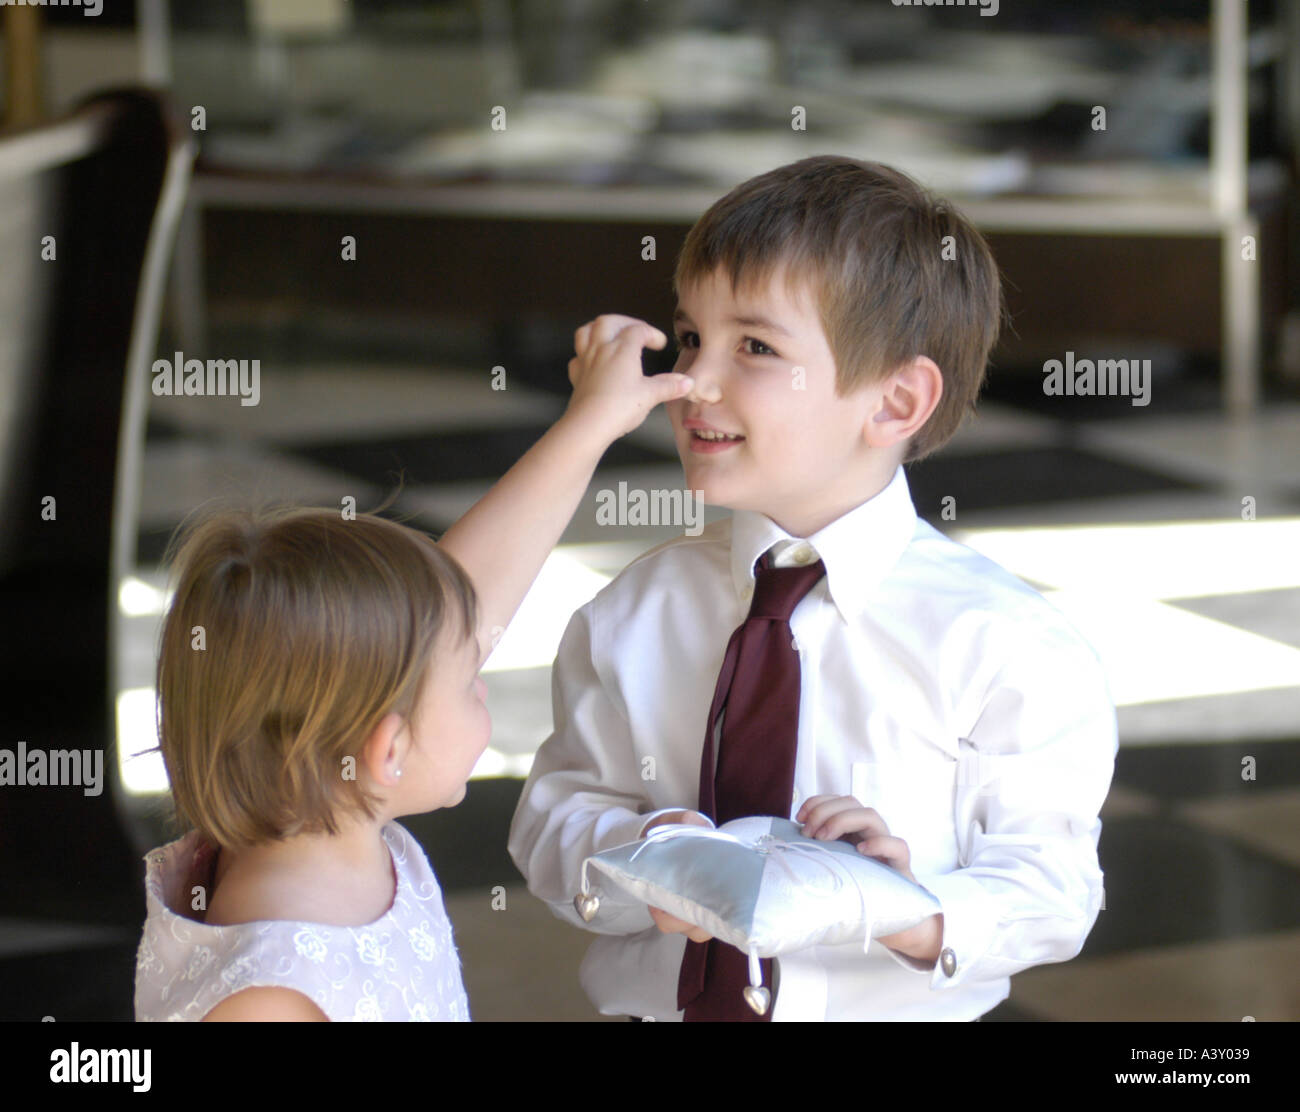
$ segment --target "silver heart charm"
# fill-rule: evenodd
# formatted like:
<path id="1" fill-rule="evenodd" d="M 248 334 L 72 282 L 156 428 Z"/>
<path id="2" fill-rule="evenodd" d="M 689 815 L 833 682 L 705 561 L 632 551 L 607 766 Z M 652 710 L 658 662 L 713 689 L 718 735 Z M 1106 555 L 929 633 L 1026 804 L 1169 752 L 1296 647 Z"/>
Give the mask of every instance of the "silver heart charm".
<path id="1" fill-rule="evenodd" d="M 597 913 L 599 906 L 599 900 L 595 895 L 577 895 L 574 900 L 575 909 L 584 921 L 590 923 Z"/>
<path id="2" fill-rule="evenodd" d="M 750 985 L 744 988 L 743 992 L 744 998 L 749 1007 L 757 1014 L 761 1016 L 766 1014 L 769 1006 L 771 997 L 768 989 L 764 987 L 757 987 Z"/>

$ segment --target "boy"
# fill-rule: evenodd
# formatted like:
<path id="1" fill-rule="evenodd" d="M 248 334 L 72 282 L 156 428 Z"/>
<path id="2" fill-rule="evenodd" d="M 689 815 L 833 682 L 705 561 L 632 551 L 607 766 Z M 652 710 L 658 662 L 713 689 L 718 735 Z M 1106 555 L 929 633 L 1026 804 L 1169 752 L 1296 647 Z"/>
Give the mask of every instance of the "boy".
<path id="1" fill-rule="evenodd" d="M 975 1019 L 1009 996 L 1009 975 L 1036 963 L 1068 960 L 1079 952 L 1102 904 L 1098 813 L 1108 789 L 1117 745 L 1114 709 L 1095 653 L 1054 608 L 1014 576 L 917 519 L 901 464 L 941 447 L 974 406 L 1003 313 L 998 273 L 986 244 L 966 220 L 895 170 L 846 158 L 819 155 L 745 181 L 708 210 L 688 235 L 676 267 L 678 370 L 694 378 L 692 392 L 668 405 L 688 487 L 734 515 L 643 554 L 573 617 L 558 650 L 553 685 L 555 731 L 539 750 L 512 825 L 509 849 L 533 892 L 560 917 L 597 933 L 580 977 L 598 1011 L 659 1019 L 758 1018 L 709 1010 L 713 995 L 686 943 L 709 943 L 705 931 L 655 909 L 584 923 L 572 905 L 584 857 L 638 838 L 660 822 L 713 823 L 699 799 L 712 773 L 721 793 L 734 686 L 715 742 L 716 773 L 701 768 L 716 688 L 731 634 L 746 621 L 759 576 L 819 563 L 824 571 L 790 613 L 798 711 L 774 723 L 759 759 L 744 758 L 767 788 L 790 793 L 784 813 L 816 838 L 846 838 L 932 891 L 943 914 L 871 944 L 818 947 L 783 956 L 771 971 L 769 1020 Z M 706 953 L 709 980 L 738 952 L 715 941 Z"/>

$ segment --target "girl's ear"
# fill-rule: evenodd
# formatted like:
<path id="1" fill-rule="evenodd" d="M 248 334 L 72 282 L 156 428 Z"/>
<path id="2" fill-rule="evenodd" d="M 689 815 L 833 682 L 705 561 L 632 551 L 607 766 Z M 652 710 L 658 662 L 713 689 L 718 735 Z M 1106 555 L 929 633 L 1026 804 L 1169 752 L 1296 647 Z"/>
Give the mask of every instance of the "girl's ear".
<path id="1" fill-rule="evenodd" d="M 361 751 L 361 764 L 374 784 L 384 787 L 396 787 L 400 781 L 399 772 L 410 748 L 411 736 L 407 719 L 395 711 L 384 716 L 365 741 Z"/>

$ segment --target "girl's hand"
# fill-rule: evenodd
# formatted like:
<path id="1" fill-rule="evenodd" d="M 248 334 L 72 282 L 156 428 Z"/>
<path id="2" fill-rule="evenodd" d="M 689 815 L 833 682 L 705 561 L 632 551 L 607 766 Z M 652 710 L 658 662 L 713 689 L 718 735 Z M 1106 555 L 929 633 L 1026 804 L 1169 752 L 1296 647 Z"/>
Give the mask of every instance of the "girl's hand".
<path id="1" fill-rule="evenodd" d="M 668 338 L 645 322 L 626 317 L 603 316 L 579 329 L 575 337 L 578 354 L 568 365 L 574 391 L 564 415 L 437 541 L 441 549 L 459 561 L 471 578 L 479 600 L 478 640 L 484 651 L 508 625 L 578 507 L 602 455 L 616 438 L 637 428 L 655 405 L 688 392 L 690 380 L 678 373 L 646 377 L 639 366 L 642 346 L 664 347 Z"/>
<path id="2" fill-rule="evenodd" d="M 637 428 L 656 405 L 684 396 L 693 386 L 693 379 L 676 372 L 646 377 L 642 372 L 641 353 L 643 346 L 661 350 L 668 343 L 665 333 L 643 321 L 627 316 L 606 313 L 575 331 L 576 356 L 568 363 L 569 378 L 574 388 L 565 416 L 590 422 L 606 433 L 611 441 Z"/>

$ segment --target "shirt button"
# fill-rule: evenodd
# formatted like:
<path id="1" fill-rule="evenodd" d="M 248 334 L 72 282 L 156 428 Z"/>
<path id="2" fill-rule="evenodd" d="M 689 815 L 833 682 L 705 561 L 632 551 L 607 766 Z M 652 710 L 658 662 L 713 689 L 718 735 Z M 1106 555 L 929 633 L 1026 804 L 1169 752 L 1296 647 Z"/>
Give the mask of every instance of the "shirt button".
<path id="1" fill-rule="evenodd" d="M 792 805 L 797 808 L 799 804 L 800 800 L 800 795 L 797 789 L 793 791 L 792 800 Z"/>
<path id="2" fill-rule="evenodd" d="M 753 596 L 753 587 L 747 586 L 741 590 L 741 599 L 747 601 Z"/>
<path id="3" fill-rule="evenodd" d="M 945 948 L 941 951 L 940 958 L 940 964 L 944 974 L 951 979 L 955 974 L 957 965 L 955 952 L 950 948 Z"/>
<path id="4" fill-rule="evenodd" d="M 799 565 L 805 565 L 811 562 L 814 558 L 814 554 L 810 547 L 805 545 L 801 545 L 792 552 L 791 556 L 795 563 Z"/>

